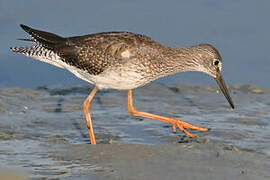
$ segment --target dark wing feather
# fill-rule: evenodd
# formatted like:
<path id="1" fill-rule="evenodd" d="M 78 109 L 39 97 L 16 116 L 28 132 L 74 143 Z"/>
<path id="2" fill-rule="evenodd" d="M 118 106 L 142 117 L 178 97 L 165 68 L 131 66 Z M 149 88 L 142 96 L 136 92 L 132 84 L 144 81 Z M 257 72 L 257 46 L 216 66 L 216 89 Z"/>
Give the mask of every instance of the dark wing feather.
<path id="1" fill-rule="evenodd" d="M 67 39 L 64 46 L 58 46 L 55 50 L 57 53 L 62 59 L 65 62 L 80 69 L 85 70 L 90 74 L 95 75 L 97 75 L 101 73 L 109 66 L 113 64 L 116 60 L 116 58 L 112 56 L 112 55 L 105 52 L 105 49 L 101 47 L 96 44 L 94 44 L 98 42 L 89 41 L 79 38 L 81 39 L 71 39 L 67 38 Z"/>
<path id="2" fill-rule="evenodd" d="M 29 34 L 30 34 L 34 41 L 35 41 L 41 44 L 45 47 L 51 50 L 53 50 L 58 44 L 63 42 L 66 39 L 62 37 L 52 33 L 47 32 L 34 29 L 22 24 L 21 23 L 21 28 L 27 32 Z"/>

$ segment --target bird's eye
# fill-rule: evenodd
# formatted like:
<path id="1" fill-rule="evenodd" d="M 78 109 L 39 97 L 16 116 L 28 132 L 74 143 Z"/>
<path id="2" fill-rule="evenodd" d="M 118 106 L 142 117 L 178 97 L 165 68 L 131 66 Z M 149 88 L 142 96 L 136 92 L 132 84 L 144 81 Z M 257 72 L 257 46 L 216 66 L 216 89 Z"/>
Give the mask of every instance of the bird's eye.
<path id="1" fill-rule="evenodd" d="M 213 64 L 216 66 L 218 66 L 219 62 L 219 60 L 215 59 L 217 60 L 214 60 Z"/>

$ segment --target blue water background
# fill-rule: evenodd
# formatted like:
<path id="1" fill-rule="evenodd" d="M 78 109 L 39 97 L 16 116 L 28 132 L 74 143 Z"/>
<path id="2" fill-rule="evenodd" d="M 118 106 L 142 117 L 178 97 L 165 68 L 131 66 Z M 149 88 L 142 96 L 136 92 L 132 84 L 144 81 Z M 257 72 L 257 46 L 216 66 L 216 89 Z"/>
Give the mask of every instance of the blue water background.
<path id="1" fill-rule="evenodd" d="M 142 33 L 151 37 L 161 43 L 168 46 L 189 46 L 201 43 L 209 43 L 214 45 L 220 52 L 223 58 L 223 71 L 224 77 L 228 84 L 251 84 L 263 87 L 269 87 L 270 63 L 270 34 L 269 11 L 270 1 L 234 0 L 221 1 L 207 0 L 203 0 L 199 1 L 195 0 L 186 1 L 174 0 L 170 1 L 158 0 L 150 0 L 146 1 L 140 0 L 88 1 L 80 1 L 64 0 L 54 1 L 50 0 L 44 1 L 29 0 L 25 1 L 11 0 L 0 0 L 0 87 L 16 87 L 31 88 L 44 85 L 63 84 L 76 84 L 87 83 L 78 79 L 68 71 L 39 62 L 23 56 L 12 53 L 9 49 L 10 46 L 25 45 L 25 42 L 16 41 L 17 38 L 25 38 L 29 36 L 18 26 L 22 23 L 40 29 L 53 32 L 63 36 L 73 36 L 106 31 L 129 31 L 138 33 Z M 180 74 L 170 77 L 164 78 L 157 81 L 171 85 L 182 83 L 211 84 L 215 85 L 213 79 L 208 76 L 201 73 L 190 72 Z"/>

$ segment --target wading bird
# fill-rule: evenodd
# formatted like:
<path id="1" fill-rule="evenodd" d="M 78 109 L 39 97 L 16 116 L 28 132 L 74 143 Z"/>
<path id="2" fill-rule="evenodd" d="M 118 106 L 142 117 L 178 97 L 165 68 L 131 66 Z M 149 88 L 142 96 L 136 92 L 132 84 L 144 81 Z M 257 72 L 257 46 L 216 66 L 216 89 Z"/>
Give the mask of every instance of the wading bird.
<path id="1" fill-rule="evenodd" d="M 233 103 L 222 77 L 221 73 L 222 65 L 222 59 L 218 51 L 212 45 L 206 44 L 201 44 L 189 47 L 166 47 L 146 36 L 127 32 L 106 32 L 81 36 L 71 37 L 64 38 L 55 34 L 34 29 L 21 24 L 22 29 L 26 31 L 32 38 L 30 39 L 19 39 L 26 41 L 34 42 L 36 45 L 29 47 L 12 47 L 11 51 L 16 52 L 70 71 L 79 78 L 95 85 L 95 87 L 83 103 L 83 108 L 89 132 L 91 144 L 96 144 L 90 113 L 90 105 L 92 100 L 98 89 L 104 89 L 108 88 L 120 90 L 127 90 L 128 98 L 128 112 L 135 116 L 139 116 L 162 121 L 172 124 L 173 129 L 176 133 L 176 128 L 178 128 L 190 137 L 196 137 L 190 133 L 186 129 L 205 131 L 209 129 L 191 125 L 183 121 L 144 112 L 138 111 L 134 108 L 132 100 L 132 89 L 142 86 L 160 77 L 187 71 L 198 71 L 203 72 L 213 77 L 217 82 L 219 86 L 232 108 L 234 108 Z"/>

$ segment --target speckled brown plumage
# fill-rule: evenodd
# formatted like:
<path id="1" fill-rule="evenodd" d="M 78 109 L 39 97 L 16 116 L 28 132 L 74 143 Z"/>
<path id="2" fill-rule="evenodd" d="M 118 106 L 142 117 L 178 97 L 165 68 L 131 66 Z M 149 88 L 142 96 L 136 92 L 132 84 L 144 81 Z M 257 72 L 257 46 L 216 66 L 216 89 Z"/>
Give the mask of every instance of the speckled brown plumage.
<path id="1" fill-rule="evenodd" d="M 218 53 L 211 45 L 205 45 L 195 46 L 191 48 L 168 48 L 158 43 L 150 38 L 143 35 L 126 32 L 107 32 L 75 37 L 65 38 L 59 36 L 51 33 L 33 29 L 24 25 L 20 26 L 31 35 L 34 41 L 40 44 L 47 49 L 51 50 L 61 57 L 63 61 L 72 66 L 75 66 L 80 69 L 86 70 L 89 74 L 96 75 L 101 73 L 110 66 L 118 66 L 126 62 L 126 59 L 121 56 L 121 53 L 128 50 L 132 55 L 133 62 L 139 67 L 137 70 L 138 72 L 148 70 L 150 74 L 145 74 L 144 77 L 150 79 L 154 76 L 166 75 L 175 72 L 175 65 L 176 67 L 175 59 L 183 58 L 185 60 L 189 60 L 193 56 L 192 60 L 197 59 L 196 55 L 200 50 L 203 53 L 214 51 Z M 179 61 L 181 66 L 178 70 L 185 70 L 183 65 L 186 61 Z M 144 62 L 140 60 L 144 58 Z M 185 65 L 189 65 L 187 61 Z"/>
<path id="2" fill-rule="evenodd" d="M 119 64 L 123 61 L 121 53 L 127 49 L 133 52 L 141 46 L 161 48 L 162 46 L 156 42 L 149 38 L 143 35 L 135 34 L 127 32 L 110 32 L 93 34 L 89 35 L 66 38 L 61 37 L 57 35 L 50 33 L 33 29 L 24 25 L 20 25 L 24 30 L 29 33 L 36 42 L 39 43 L 46 48 L 53 51 L 62 58 L 62 60 L 71 65 L 87 71 L 88 73 L 93 75 L 97 75 L 101 73 L 108 67 Z"/>

